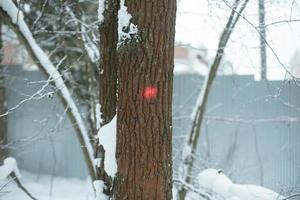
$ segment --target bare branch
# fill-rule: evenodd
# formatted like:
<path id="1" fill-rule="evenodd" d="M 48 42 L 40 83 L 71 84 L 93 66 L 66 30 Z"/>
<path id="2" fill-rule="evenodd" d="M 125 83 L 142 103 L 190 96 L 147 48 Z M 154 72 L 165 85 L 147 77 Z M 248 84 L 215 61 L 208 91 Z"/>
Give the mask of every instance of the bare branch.
<path id="1" fill-rule="evenodd" d="M 24 44 L 26 48 L 38 65 L 43 72 L 47 77 L 51 77 L 54 81 L 54 85 L 59 89 L 60 93 L 58 93 L 61 100 L 65 107 L 69 107 L 68 111 L 68 115 L 72 123 L 76 124 L 75 128 L 78 139 L 81 145 L 85 160 L 88 167 L 89 173 L 92 179 L 95 180 L 95 168 L 93 163 L 94 157 L 94 152 L 89 139 L 87 130 L 82 119 L 78 109 L 73 99 L 60 74 L 56 69 L 46 54 L 39 46 L 36 42 L 23 18 L 22 13 L 17 13 L 17 9 L 13 2 L 9 0 L 0 1 L 0 8 L 1 15 L 5 17 L 5 22 L 11 26 L 14 30 L 20 39 Z"/>

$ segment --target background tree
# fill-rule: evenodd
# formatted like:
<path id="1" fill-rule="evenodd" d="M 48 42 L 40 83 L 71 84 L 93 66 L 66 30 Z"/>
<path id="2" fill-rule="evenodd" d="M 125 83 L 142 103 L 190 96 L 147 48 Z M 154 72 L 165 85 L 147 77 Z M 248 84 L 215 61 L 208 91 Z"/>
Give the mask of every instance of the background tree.
<path id="1" fill-rule="evenodd" d="M 187 185 L 191 184 L 192 180 L 191 173 L 194 166 L 195 156 L 199 142 L 200 135 L 205 111 L 209 96 L 210 90 L 217 74 L 219 67 L 224 55 L 224 51 L 230 37 L 238 21 L 240 16 L 244 10 L 248 2 L 248 0 L 243 1 L 235 0 L 233 4 L 232 10 L 224 29 L 220 37 L 216 54 L 213 61 L 207 74 L 199 95 L 197 101 L 195 108 L 192 114 L 192 126 L 189 133 L 186 138 L 185 144 L 182 151 L 182 158 L 179 167 L 180 180 L 183 181 L 180 186 L 178 192 L 178 199 L 185 200 L 188 189 Z"/>
<path id="2" fill-rule="evenodd" d="M 3 53 L 2 34 L 1 27 L 2 29 L 2 17 L 0 20 L 0 113 L 5 113 L 5 95 L 4 76 L 4 66 L 1 65 L 1 64 L 3 57 Z M 6 116 L 2 116 L 1 118 L 0 116 L 0 144 L 2 144 L 2 145 L 6 143 Z M 6 156 L 6 151 L 4 148 L 0 148 L 0 165 Z"/>
<path id="3" fill-rule="evenodd" d="M 259 29 L 260 47 L 260 51 L 261 75 L 261 79 L 263 80 L 267 79 L 267 63 L 266 44 L 266 36 L 265 17 L 265 1 L 263 0 L 258 0 L 258 6 L 259 24 Z"/>

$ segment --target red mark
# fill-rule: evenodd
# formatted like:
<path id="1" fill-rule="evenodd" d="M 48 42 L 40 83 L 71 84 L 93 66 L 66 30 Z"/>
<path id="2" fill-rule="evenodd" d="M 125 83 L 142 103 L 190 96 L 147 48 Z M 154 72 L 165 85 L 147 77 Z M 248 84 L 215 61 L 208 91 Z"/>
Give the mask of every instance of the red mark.
<path id="1" fill-rule="evenodd" d="M 143 91 L 143 95 L 144 99 L 148 100 L 152 100 L 152 99 L 156 98 L 158 90 L 156 87 L 152 86 L 150 86 L 146 87 Z"/>

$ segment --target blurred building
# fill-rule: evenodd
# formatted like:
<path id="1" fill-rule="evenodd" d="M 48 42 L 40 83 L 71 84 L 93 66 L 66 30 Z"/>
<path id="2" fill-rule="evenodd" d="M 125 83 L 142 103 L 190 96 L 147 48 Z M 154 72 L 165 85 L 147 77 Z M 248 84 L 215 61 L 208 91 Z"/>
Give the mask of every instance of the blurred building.
<path id="1" fill-rule="evenodd" d="M 183 73 L 204 75 L 207 74 L 209 65 L 206 50 L 205 48 L 201 48 L 197 49 L 192 47 L 186 46 L 182 45 L 184 46 L 175 46 L 175 52 L 174 56 L 175 58 L 174 63 L 175 61 L 174 73 L 177 74 L 181 74 Z"/>

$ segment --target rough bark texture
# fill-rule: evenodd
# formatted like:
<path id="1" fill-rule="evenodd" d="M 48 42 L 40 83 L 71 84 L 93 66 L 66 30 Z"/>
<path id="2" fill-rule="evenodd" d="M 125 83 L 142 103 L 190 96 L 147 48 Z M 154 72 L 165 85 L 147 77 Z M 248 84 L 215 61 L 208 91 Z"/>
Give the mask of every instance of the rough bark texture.
<path id="1" fill-rule="evenodd" d="M 163 200 L 172 198 L 172 104 L 172 95 L 174 44 L 176 5 L 176 0 L 154 0 L 150 1 L 138 0 L 127 0 L 124 5 L 128 7 L 128 11 L 132 16 L 131 22 L 138 26 L 138 33 L 136 39 L 128 40 L 118 48 L 118 58 L 119 62 L 118 71 L 118 78 L 119 86 L 118 90 L 117 119 L 117 148 L 116 155 L 118 167 L 118 171 L 114 194 L 115 199 L 120 200 Z"/>
<path id="2" fill-rule="evenodd" d="M 100 68 L 100 79 L 99 83 L 100 89 L 99 94 L 100 98 L 102 126 L 110 122 L 116 113 L 117 95 L 117 60 L 118 24 L 118 20 L 119 0 L 105 0 L 105 9 L 103 13 L 104 19 L 101 23 L 99 27 L 100 37 L 100 58 L 99 62 Z M 97 180 L 103 180 L 105 184 L 106 188 L 103 192 L 109 196 L 112 196 L 112 181 L 113 183 L 112 177 L 109 177 L 104 168 L 105 150 L 97 139 L 95 147 L 96 158 L 100 158 L 101 162 L 99 167 L 97 167 L 96 172 Z"/>
<path id="3" fill-rule="evenodd" d="M 5 103 L 5 96 L 4 77 L 4 66 L 1 65 L 2 60 L 4 55 L 3 54 L 2 35 L 1 37 L 2 31 L 1 33 L 2 17 L 0 13 L 0 115 L 6 112 Z M 6 116 L 1 116 L 3 117 L 0 117 L 0 165 L 6 156 L 6 152 L 7 153 L 5 149 L 1 147 L 2 144 L 3 146 L 6 142 L 7 127 L 6 124 Z"/>
<path id="4" fill-rule="evenodd" d="M 105 19 L 100 26 L 100 88 L 100 100 L 103 124 L 109 123 L 114 116 L 116 112 L 116 108 L 117 96 L 116 98 L 117 90 L 117 53 L 116 51 L 118 39 L 117 26 L 118 28 L 118 18 L 119 0 L 105 0 L 106 8 L 103 14 Z"/>

